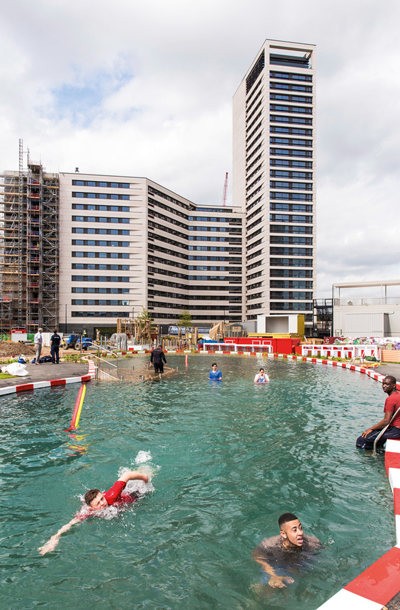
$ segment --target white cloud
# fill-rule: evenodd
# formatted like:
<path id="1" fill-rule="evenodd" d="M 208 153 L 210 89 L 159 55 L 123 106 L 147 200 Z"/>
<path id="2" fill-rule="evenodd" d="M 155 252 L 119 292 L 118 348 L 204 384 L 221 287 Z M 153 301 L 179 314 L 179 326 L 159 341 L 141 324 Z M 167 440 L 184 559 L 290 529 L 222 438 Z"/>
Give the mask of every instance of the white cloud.
<path id="1" fill-rule="evenodd" d="M 205 1 L 116 0 L 112 3 L 101 0 L 37 0 L 33 4 L 17 0 L 3 5 L 0 32 L 0 48 L 5 59 L 0 65 L 1 88 L 0 93 L 0 168 L 15 169 L 17 165 L 18 138 L 22 137 L 34 160 L 40 158 L 49 171 L 73 171 L 76 165 L 88 172 L 145 175 L 197 202 L 220 203 L 226 170 L 231 174 L 231 98 L 265 38 L 317 43 L 318 56 L 318 223 L 319 281 L 318 296 L 329 296 L 332 282 L 352 280 L 400 277 L 396 220 L 400 182 L 398 163 L 400 141 L 397 112 L 400 84 L 397 77 L 400 54 L 397 43 L 400 8 L 397 0 L 355 0 L 350 3 L 343 0 L 284 0 L 278 4 L 271 0 Z"/>

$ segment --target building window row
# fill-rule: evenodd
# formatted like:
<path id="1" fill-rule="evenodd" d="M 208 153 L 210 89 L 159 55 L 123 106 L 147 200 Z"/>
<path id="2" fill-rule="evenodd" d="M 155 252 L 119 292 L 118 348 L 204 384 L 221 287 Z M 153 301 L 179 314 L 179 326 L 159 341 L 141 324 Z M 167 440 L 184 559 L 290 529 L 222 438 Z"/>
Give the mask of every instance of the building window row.
<path id="1" fill-rule="evenodd" d="M 253 91 L 247 96 L 246 101 L 246 106 L 250 104 L 252 100 L 253 100 L 257 97 L 258 93 L 264 89 L 264 77 L 265 76 L 261 75 L 256 83 L 253 87 Z"/>
<path id="2" fill-rule="evenodd" d="M 188 239 L 190 241 L 209 241 L 213 242 L 217 241 L 222 242 L 227 242 L 227 240 L 230 244 L 235 243 L 242 243 L 242 239 L 238 237 L 224 237 L 202 236 L 189 236 Z"/>
<path id="3" fill-rule="evenodd" d="M 247 206 L 246 211 L 248 212 L 252 209 L 258 204 L 262 201 L 263 196 L 260 196 L 250 204 Z"/>
<path id="4" fill-rule="evenodd" d="M 303 259 L 291 258 L 293 259 L 285 258 L 270 258 L 270 266 L 281 267 L 286 267 L 284 266 L 293 267 L 313 267 L 313 259 Z"/>
<path id="5" fill-rule="evenodd" d="M 297 215 L 275 214 L 270 214 L 270 222 L 297 223 L 301 223 L 312 224 L 312 220 L 313 220 L 312 216 Z"/>
<path id="6" fill-rule="evenodd" d="M 262 172 L 262 174 L 248 186 L 247 185 L 246 192 L 247 193 L 249 193 L 262 179 L 264 174 Z"/>
<path id="7" fill-rule="evenodd" d="M 241 219 L 239 218 L 211 217 L 210 217 L 189 216 L 188 219 L 190 221 L 216 222 L 220 222 L 223 223 L 228 222 L 231 224 L 237 224 L 241 225 Z"/>
<path id="8" fill-rule="evenodd" d="M 262 255 L 263 253 L 263 249 L 261 249 L 257 251 L 248 256 L 246 260 L 249 261 Z"/>
<path id="9" fill-rule="evenodd" d="M 175 209 L 168 205 L 158 201 L 150 197 L 148 197 L 148 201 L 150 209 L 154 206 L 155 206 L 178 216 L 186 220 L 188 220 L 188 216 L 187 214 Z"/>
<path id="10" fill-rule="evenodd" d="M 246 267 L 247 271 L 247 272 L 257 267 L 262 265 L 265 262 L 262 260 L 255 261 L 257 262 L 251 264 Z"/>
<path id="11" fill-rule="evenodd" d="M 283 289 L 288 288 L 293 289 L 291 288 L 298 289 L 313 289 L 313 281 L 285 280 L 270 280 L 270 288 L 278 288 Z"/>
<path id="12" fill-rule="evenodd" d="M 312 147 L 314 141 L 310 140 L 300 139 L 295 138 L 271 137 L 270 138 L 270 143 L 272 144 L 276 144 L 292 146 L 297 146 Z"/>
<path id="13" fill-rule="evenodd" d="M 109 311 L 71 311 L 71 317 L 86 317 L 117 318 L 124 318 L 128 315 L 126 310 L 124 311 L 115 311 L 117 312 Z"/>
<path id="14" fill-rule="evenodd" d="M 170 245 L 184 249 L 188 250 L 188 245 L 185 243 L 176 241 L 161 235 L 158 235 L 149 231 L 148 236 L 149 240 L 153 240 L 155 239 L 159 241 L 161 241 Z"/>
<path id="15" fill-rule="evenodd" d="M 262 205 L 258 208 L 247 217 L 246 221 L 248 222 L 255 217 L 260 213 L 261 213 L 264 208 L 264 205 Z"/>
<path id="16" fill-rule="evenodd" d="M 248 246 L 247 247 L 247 252 L 248 252 L 255 247 L 261 244 L 264 240 L 264 238 L 262 238 L 257 240 Z"/>
<path id="17" fill-rule="evenodd" d="M 150 208 L 148 210 L 148 215 L 150 219 L 156 218 L 174 225 L 184 229 L 188 231 L 188 225 L 168 216 L 166 216 Z"/>
<path id="18" fill-rule="evenodd" d="M 271 82 L 270 83 L 270 89 L 286 90 L 303 92 L 308 93 L 312 93 L 313 89 L 313 87 L 308 85 L 290 84 L 278 82 L 279 83 Z"/>
<path id="19" fill-rule="evenodd" d="M 281 167 L 292 167 L 304 169 L 312 169 L 312 161 L 288 160 L 290 159 L 270 159 L 270 166 Z"/>
<path id="20" fill-rule="evenodd" d="M 249 304 L 247 307 L 248 311 L 249 310 L 261 309 L 263 307 L 263 303 L 256 303 L 252 304 Z"/>
<path id="21" fill-rule="evenodd" d="M 293 182 L 271 181 L 270 182 L 270 188 L 277 189 L 303 190 L 312 190 L 313 187 L 313 183 Z"/>
<path id="22" fill-rule="evenodd" d="M 270 115 L 270 122 L 272 123 L 276 122 L 277 123 L 293 124 L 308 125 L 313 125 L 313 118 L 303 117 L 288 116 L 278 115 Z"/>
<path id="23" fill-rule="evenodd" d="M 271 148 L 269 153 L 273 156 L 283 156 L 300 157 L 311 158 L 313 157 L 313 153 L 312 151 L 297 149 L 289 149 L 275 148 Z"/>
<path id="24" fill-rule="evenodd" d="M 190 246 L 188 247 L 189 251 L 203 251 L 222 252 L 235 253 L 240 254 L 242 250 L 241 248 L 229 247 L 206 246 L 205 246 Z"/>
<path id="25" fill-rule="evenodd" d="M 265 54 L 264 50 L 263 50 L 256 62 L 254 66 L 246 79 L 246 94 L 248 94 L 254 85 L 258 77 L 262 72 L 265 66 Z"/>
<path id="26" fill-rule="evenodd" d="M 97 306 L 126 306 L 130 305 L 130 301 L 126 300 L 94 299 L 72 299 L 71 303 L 72 305 Z"/>
<path id="27" fill-rule="evenodd" d="M 313 82 L 312 81 L 313 78 L 312 75 L 306 75 L 294 73 L 289 73 L 277 71 L 270 71 L 270 78 L 273 79 L 296 80 L 299 81 Z"/>
<path id="28" fill-rule="evenodd" d="M 177 200 L 169 195 L 158 190 L 153 187 L 149 186 L 148 189 L 148 193 L 155 195 L 156 195 L 173 203 L 188 210 L 193 210 L 196 208 L 192 205 L 190 205 L 181 201 Z"/>
<path id="29" fill-rule="evenodd" d="M 224 208 L 219 208 L 207 207 L 205 208 L 196 206 L 194 209 L 194 212 L 199 212 L 218 213 L 225 213 L 223 214 L 229 213 L 233 213 L 233 209 Z"/>
<path id="30" fill-rule="evenodd" d="M 81 198 L 100 199 L 123 200 L 130 201 L 130 196 L 128 195 L 98 193 L 76 192 L 72 192 L 72 198 Z M 129 212 L 129 207 L 128 210 Z"/>
<path id="31" fill-rule="evenodd" d="M 108 229 L 88 228 L 72 227 L 72 233 L 79 234 L 87 234 L 110 235 L 118 235 L 129 236 L 131 231 L 124 229 Z"/>
<path id="32" fill-rule="evenodd" d="M 258 271 L 252 274 L 248 275 L 247 276 L 247 281 L 250 281 L 254 279 L 262 276 L 263 274 L 263 272 L 262 271 Z"/>
<path id="33" fill-rule="evenodd" d="M 263 83 L 261 87 L 257 87 L 257 91 L 254 92 L 256 93 L 253 98 L 253 95 L 251 101 L 247 100 L 246 103 L 246 112 L 248 113 L 253 107 L 256 103 L 259 98 L 262 94 L 264 90 L 264 88 Z M 260 81 L 261 83 L 264 81 Z"/>
<path id="34" fill-rule="evenodd" d="M 247 301 L 252 300 L 254 300 L 262 297 L 264 293 L 262 292 L 258 292 L 260 293 L 255 293 L 247 296 Z"/>
<path id="35" fill-rule="evenodd" d="M 262 148 L 263 142 L 264 141 L 261 141 L 246 158 L 246 163 L 248 163 L 257 152 Z M 260 153 L 263 154 L 263 151 Z M 257 158 L 259 158 L 258 156 Z"/>
<path id="36" fill-rule="evenodd" d="M 130 212 L 130 207 L 124 206 L 109 206 L 105 205 L 85 204 L 72 204 L 72 209 L 79 210 L 101 211 L 122 212 Z"/>
<path id="37" fill-rule="evenodd" d="M 156 229 L 161 230 L 180 238 L 185 241 L 187 240 L 187 235 L 180 232 L 164 225 L 162 225 L 151 220 L 150 221 L 149 219 L 148 224 L 149 229 Z M 158 235 L 157 234 L 157 239 L 161 239 L 162 238 Z"/>
<path id="38" fill-rule="evenodd" d="M 87 294 L 129 294 L 129 288 L 114 288 L 106 287 L 108 288 L 100 287 L 72 287 L 71 290 L 72 293 Z"/>
<path id="39" fill-rule="evenodd" d="M 270 310 L 279 311 L 312 311 L 312 303 L 300 303 L 296 302 L 292 303 L 285 302 L 287 303 L 272 302 L 270 305 Z"/>
<path id="40" fill-rule="evenodd" d="M 129 282 L 130 277 L 118 276 L 88 276 L 76 275 L 72 275 L 71 280 L 74 281 L 85 281 L 96 282 L 100 281 L 109 282 Z"/>
<path id="41" fill-rule="evenodd" d="M 259 228 L 250 235 L 248 235 L 247 239 L 248 243 L 250 241 L 255 237 L 263 232 L 263 228 Z"/>
<path id="42" fill-rule="evenodd" d="M 279 211 L 289 211 L 298 213 L 301 212 L 307 212 L 312 213 L 313 209 L 313 205 L 299 204 L 276 203 L 270 203 L 270 210 Z"/>
<path id="43" fill-rule="evenodd" d="M 250 231 L 256 226 L 261 223 L 264 217 L 262 216 L 259 218 L 250 225 L 247 228 L 248 233 Z"/>
<path id="44" fill-rule="evenodd" d="M 270 170 L 270 177 L 280 178 L 299 179 L 308 180 L 312 180 L 313 176 L 312 172 L 289 171 L 281 170 Z M 287 183 L 279 183 L 284 184 L 292 185 L 297 183 L 285 182 Z M 281 187 L 284 188 L 294 188 L 289 186 L 287 187 Z M 309 186 L 312 188 L 312 184 L 306 186 Z M 277 182 L 270 184 L 278 184 Z M 302 182 L 297 184 L 303 184 Z"/>
<path id="45" fill-rule="evenodd" d="M 312 138 L 313 133 L 312 129 L 286 127 L 278 125 L 278 126 L 271 125 L 270 128 L 270 132 L 273 133 L 279 133 L 291 135 L 296 135 L 311 136 Z"/>
<path id="46" fill-rule="evenodd" d="M 250 285 L 247 285 L 247 290 L 249 291 L 260 287 L 263 286 L 263 282 L 261 281 L 259 282 L 257 282 Z"/>
<path id="47" fill-rule="evenodd" d="M 130 223 L 130 218 L 108 217 L 76 216 L 72 216 L 72 222 L 81 222 L 104 223 L 121 223 L 126 224 Z"/>
<path id="48" fill-rule="evenodd" d="M 261 152 L 254 160 L 251 164 L 246 167 L 246 173 L 250 171 L 258 162 L 263 156 L 263 152 Z M 256 171 L 258 171 L 262 166 L 262 164 L 260 164 Z M 249 180 L 251 177 L 252 176 L 249 176 Z"/>
<path id="49" fill-rule="evenodd" d="M 286 101 L 291 102 L 310 104 L 312 104 L 312 97 L 308 97 L 296 95 L 283 94 L 279 93 L 270 93 L 270 100 Z"/>
<path id="50" fill-rule="evenodd" d="M 171 282 L 157 278 L 149 278 L 149 286 L 159 285 L 189 291 L 194 290 L 198 290 L 197 286 L 190 285 L 173 282 Z M 199 289 L 203 291 L 229 291 L 229 293 L 242 293 L 242 287 L 233 287 L 229 285 L 217 286 L 208 285 L 206 286 L 201 286 Z M 205 299 L 214 298 L 207 295 L 199 295 L 199 299 L 203 298 Z M 186 297 L 189 299 L 198 297 L 190 296 Z"/>
<path id="51" fill-rule="evenodd" d="M 199 231 L 220 232 L 229 232 L 229 234 L 241 234 L 242 230 L 241 228 L 225 227 L 216 227 L 194 226 L 190 226 L 188 231 Z"/>
<path id="52" fill-rule="evenodd" d="M 270 243 L 281 244 L 285 244 L 308 245 L 313 245 L 313 237 L 306 237 L 298 236 L 294 237 L 288 236 L 278 236 L 270 235 Z M 305 227 L 300 227 L 303 228 Z"/>
<path id="53" fill-rule="evenodd" d="M 247 160 L 249 160 L 255 152 L 256 152 L 261 148 L 263 144 L 263 139 L 256 148 L 252 150 L 253 147 L 259 139 L 263 137 L 264 132 L 263 128 L 262 130 L 254 139 L 251 143 L 247 144 L 246 145 L 246 153 L 247 155 L 251 149 L 252 153 L 248 155 Z"/>
<path id="54" fill-rule="evenodd" d="M 232 279 L 228 276 L 205 275 L 204 275 L 189 275 L 188 278 L 189 280 L 204 281 L 224 281 Z"/>
<path id="55" fill-rule="evenodd" d="M 270 199 L 288 200 L 295 201 L 312 201 L 312 195 L 303 193 L 279 193 L 270 192 Z M 312 212 L 313 205 L 302 205 L 279 203 L 270 203 L 270 210 L 301 211 Z"/>
<path id="56" fill-rule="evenodd" d="M 130 258 L 129 253 L 113 252 L 81 252 L 75 251 L 77 252 L 72 252 L 72 257 L 78 257 L 99 258 L 127 259 Z"/>
<path id="57" fill-rule="evenodd" d="M 257 112 L 262 105 L 263 101 L 263 98 L 260 99 L 257 104 L 253 105 L 257 100 L 260 94 L 261 94 L 261 89 L 260 92 L 257 96 L 253 103 L 247 108 L 246 109 L 246 125 L 248 125 L 250 120 L 254 117 Z"/>
<path id="58" fill-rule="evenodd" d="M 129 247 L 131 242 L 125 241 L 115 241 L 93 240 L 88 240 L 72 239 L 72 245 L 85 246 L 113 247 Z"/>
<path id="59" fill-rule="evenodd" d="M 154 263 L 154 262 L 167 265 L 169 266 L 178 267 L 178 268 L 187 270 L 188 266 L 185 264 L 175 261 L 170 260 L 152 255 L 153 254 L 149 254 L 148 257 L 148 261 Z"/>
<path id="60" fill-rule="evenodd" d="M 218 261 L 234 263 L 241 263 L 241 258 L 232 257 L 220 256 L 189 256 L 188 258 L 189 260 L 202 261 Z"/>
<path id="61" fill-rule="evenodd" d="M 264 121 L 264 119 L 262 119 L 250 134 L 248 130 L 246 130 L 246 146 L 247 146 L 249 150 L 251 147 L 262 134 L 263 130 L 260 133 L 259 131 L 261 128 Z M 253 137 L 257 134 L 257 139 Z"/>
<path id="62" fill-rule="evenodd" d="M 285 112 L 293 114 L 312 114 L 312 107 L 292 106 L 284 105 L 270 104 L 270 111 L 275 112 Z"/>
<path id="63" fill-rule="evenodd" d="M 246 198 L 246 202 L 248 202 L 262 190 L 263 186 L 264 185 L 261 185 L 247 197 Z"/>
<path id="64" fill-rule="evenodd" d="M 130 183 L 110 182 L 98 181 L 76 180 L 72 180 L 72 185 L 79 186 L 95 187 L 104 188 L 123 188 L 130 189 Z"/>
<path id="65" fill-rule="evenodd" d="M 158 245 L 157 244 L 156 249 L 158 253 L 164 253 L 168 255 L 169 256 L 173 256 L 185 259 L 186 260 L 188 259 L 188 255 L 180 252 L 179 251 L 175 251 L 165 248 L 162 247 Z M 149 252 L 150 252 L 154 253 L 154 245 L 149 243 L 148 248 Z"/>
<path id="66" fill-rule="evenodd" d="M 264 164 L 263 162 L 258 165 L 258 166 L 251 174 L 247 176 L 247 181 L 249 181 L 253 179 L 256 175 L 262 168 Z M 255 184 L 256 184 L 256 182 L 252 183 Z"/>
<path id="67" fill-rule="evenodd" d="M 130 265 L 110 264 L 93 264 L 73 263 L 71 266 L 72 269 L 79 270 L 111 270 L 130 271 Z"/>
<path id="68" fill-rule="evenodd" d="M 273 255 L 299 256 L 313 256 L 313 248 L 303 248 L 281 247 L 270 247 L 270 254 Z"/>
<path id="69" fill-rule="evenodd" d="M 296 278 L 313 278 L 313 271 L 305 269 L 270 269 L 270 277 Z"/>

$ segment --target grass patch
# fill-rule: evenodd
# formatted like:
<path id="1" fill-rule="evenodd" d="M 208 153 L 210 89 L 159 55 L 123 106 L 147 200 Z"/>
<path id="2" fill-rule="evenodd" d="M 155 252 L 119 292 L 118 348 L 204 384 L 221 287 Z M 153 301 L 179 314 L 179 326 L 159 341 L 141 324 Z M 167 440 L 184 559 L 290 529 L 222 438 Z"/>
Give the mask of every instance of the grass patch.
<path id="1" fill-rule="evenodd" d="M 13 378 L 14 376 L 0 372 L 0 379 L 4 379 Z"/>

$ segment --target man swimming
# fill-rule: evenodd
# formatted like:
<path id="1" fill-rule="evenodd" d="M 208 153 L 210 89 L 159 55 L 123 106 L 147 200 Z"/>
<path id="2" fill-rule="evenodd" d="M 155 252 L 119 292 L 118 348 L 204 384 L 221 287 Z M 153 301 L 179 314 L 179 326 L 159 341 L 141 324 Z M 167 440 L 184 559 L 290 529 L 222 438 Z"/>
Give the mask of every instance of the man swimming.
<path id="1" fill-rule="evenodd" d="M 125 503 L 134 503 L 137 499 L 137 494 L 122 494 L 127 482 L 133 480 L 140 480 L 148 484 L 148 476 L 137 471 L 127 471 L 120 477 L 108 491 L 103 493 L 97 489 L 92 489 L 85 493 L 86 510 L 81 510 L 69 523 L 65 525 L 42 546 L 38 549 L 41 555 L 43 555 L 54 550 L 58 544 L 61 535 L 69 530 L 72 526 L 81 522 L 86 518 L 95 512 L 100 511 L 111 505 L 121 505 Z"/>
<path id="2" fill-rule="evenodd" d="M 217 368 L 217 364 L 215 363 L 212 364 L 212 369 L 209 374 L 209 379 L 214 381 L 215 380 L 222 380 L 222 372 Z"/>
<path id="3" fill-rule="evenodd" d="M 267 374 L 265 373 L 264 368 L 260 368 L 259 371 L 259 373 L 255 375 L 254 382 L 257 383 L 265 383 L 269 382 L 269 378 Z"/>
<path id="4" fill-rule="evenodd" d="M 282 588 L 294 582 L 293 578 L 284 574 L 277 574 L 277 571 L 299 567 L 304 559 L 308 559 L 310 554 L 321 547 L 320 541 L 314 536 L 305 535 L 301 524 L 297 517 L 293 514 L 289 513 L 284 513 L 279 519 L 280 535 L 275 536 L 263 539 L 261 543 L 255 548 L 252 554 L 253 559 L 262 566 L 264 572 L 270 576 L 268 584 L 272 587 Z"/>

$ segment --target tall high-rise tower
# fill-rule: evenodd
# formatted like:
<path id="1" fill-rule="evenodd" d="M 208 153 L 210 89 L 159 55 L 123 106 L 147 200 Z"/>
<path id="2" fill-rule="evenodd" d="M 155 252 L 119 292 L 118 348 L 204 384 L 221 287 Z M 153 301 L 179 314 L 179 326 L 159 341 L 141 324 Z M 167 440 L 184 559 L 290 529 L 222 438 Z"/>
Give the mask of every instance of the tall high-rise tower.
<path id="1" fill-rule="evenodd" d="M 244 319 L 255 320 L 258 314 L 305 313 L 306 328 L 312 328 L 312 307 L 316 285 L 315 246 L 315 183 L 316 173 L 315 150 L 315 45 L 266 40 L 250 67 L 233 98 L 233 204 L 241 207 L 246 216 L 244 252 L 245 264 L 244 275 L 245 290 Z"/>

